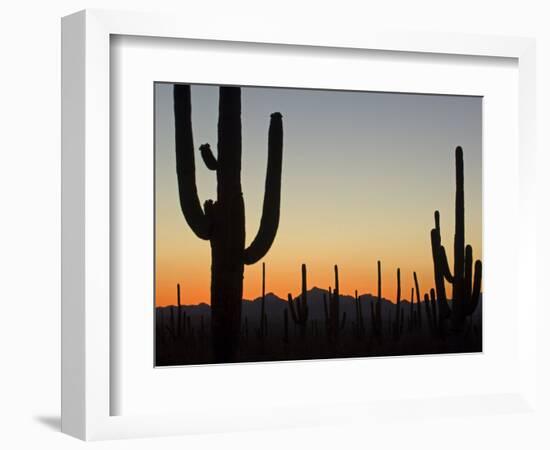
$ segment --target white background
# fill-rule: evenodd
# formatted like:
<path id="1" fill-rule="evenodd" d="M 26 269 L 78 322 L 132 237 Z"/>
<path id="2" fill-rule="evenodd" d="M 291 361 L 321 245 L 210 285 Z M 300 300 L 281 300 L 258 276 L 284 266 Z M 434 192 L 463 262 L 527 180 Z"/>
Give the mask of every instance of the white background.
<path id="1" fill-rule="evenodd" d="M 510 262 L 510 255 L 516 253 L 519 216 L 514 200 L 519 190 L 517 131 L 517 105 L 518 91 L 517 62 L 503 59 L 455 56 L 421 57 L 417 55 L 374 52 L 333 52 L 283 46 L 249 46 L 229 43 L 206 46 L 186 41 L 125 37 L 115 39 L 111 49 L 112 60 L 117 62 L 111 76 L 112 124 L 115 131 L 111 149 L 117 177 L 112 178 L 112 215 L 111 244 L 117 257 L 111 261 L 112 279 L 118 279 L 111 300 L 111 307 L 117 311 L 112 337 L 116 353 L 111 370 L 111 413 L 115 415 L 182 413 L 189 423 L 193 417 L 208 417 L 212 428 L 217 426 L 217 416 L 227 425 L 227 415 L 219 410 L 229 404 L 233 422 L 264 423 L 264 416 L 278 424 L 270 409 L 294 411 L 305 404 L 317 405 L 316 410 L 329 410 L 335 406 L 396 400 L 510 393 L 518 391 L 520 366 L 515 292 L 518 268 Z M 153 335 L 142 330 L 153 330 L 153 180 L 153 82 L 166 80 L 218 82 L 263 86 L 276 79 L 278 86 L 412 92 L 483 96 L 483 162 L 484 228 L 489 231 L 483 237 L 484 270 L 484 354 L 334 361 L 300 362 L 241 366 L 191 367 L 156 369 L 152 367 Z M 290 61 L 293 70 L 281 70 Z M 452 382 L 459 375 L 460 383 Z"/>
<path id="2" fill-rule="evenodd" d="M 463 1 L 459 2 L 423 1 L 348 2 L 343 0 L 325 5 L 318 2 L 277 1 L 183 2 L 102 1 L 21 2 L 3 6 L 0 17 L 0 37 L 2 68 L 0 72 L 0 149 L 2 156 L 0 175 L 3 213 L 0 222 L 0 243 L 3 307 L 0 314 L 0 339 L 2 351 L 2 369 L 0 373 L 0 445 L 5 448 L 43 447 L 64 448 L 80 447 L 84 444 L 59 433 L 59 348 L 60 284 L 59 279 L 60 107 L 60 36 L 59 17 L 85 7 L 98 7 L 143 10 L 183 8 L 183 12 L 195 14 L 205 27 L 214 27 L 218 20 L 260 20 L 270 27 L 314 27 L 338 34 L 338 27 L 362 28 L 387 22 L 388 28 L 434 31 L 450 31 L 530 36 L 538 37 L 538 149 L 549 149 L 550 99 L 550 43 L 549 14 L 542 1 Z M 372 428 L 366 422 L 362 429 L 341 424 L 332 427 L 233 434 L 125 442 L 105 442 L 92 444 L 102 448 L 148 448 L 152 446 L 202 448 L 278 448 L 284 445 L 332 448 L 343 444 L 384 448 L 444 446 L 449 449 L 487 446 L 503 448 L 548 448 L 548 417 L 534 420 L 529 416 L 499 415 L 473 418 L 445 418 L 425 423 L 406 417 L 398 428 L 378 423 Z M 547 153 L 540 152 L 538 165 L 540 185 L 539 198 L 541 211 L 548 207 L 548 182 L 543 181 L 550 159 Z M 548 393 L 549 368 L 547 363 L 548 345 L 538 347 L 541 358 L 541 396 Z M 542 275 L 548 243 L 546 234 L 539 232 L 539 269 Z M 538 311 L 540 342 L 547 343 L 549 335 L 544 320 L 548 311 Z M 440 434 L 450 421 L 457 427 L 453 434 Z M 539 230 L 550 230 L 546 210 Z"/>

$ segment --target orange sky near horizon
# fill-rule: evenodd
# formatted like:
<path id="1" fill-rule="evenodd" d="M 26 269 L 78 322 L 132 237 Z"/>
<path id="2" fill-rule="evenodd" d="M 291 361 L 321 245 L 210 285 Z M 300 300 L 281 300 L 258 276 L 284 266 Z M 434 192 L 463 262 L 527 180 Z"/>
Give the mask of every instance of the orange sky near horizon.
<path id="1" fill-rule="evenodd" d="M 243 148 L 242 181 L 246 212 L 246 243 L 251 243 L 259 226 L 263 199 L 267 154 L 267 130 L 270 112 L 281 111 L 283 115 L 284 141 L 280 224 L 274 244 L 263 260 L 245 268 L 243 298 L 254 299 L 261 295 L 261 263 L 266 262 L 266 290 L 286 300 L 288 292 L 295 296 L 301 291 L 301 264 L 306 263 L 308 271 L 308 288 L 334 286 L 334 263 L 339 265 L 341 295 L 377 293 L 377 259 L 382 262 L 382 297 L 396 300 L 396 268 L 401 268 L 402 299 L 409 299 L 413 280 L 413 270 L 417 273 L 422 294 L 434 286 L 430 239 L 434 209 L 441 212 L 442 237 L 452 270 L 455 180 L 454 147 L 462 144 L 465 158 L 466 242 L 472 244 L 475 259 L 482 259 L 481 99 L 476 97 L 456 97 L 280 89 L 243 88 Z M 210 244 L 192 234 L 182 214 L 177 193 L 171 90 L 171 85 L 155 84 L 155 166 L 156 170 L 155 203 L 155 302 L 157 306 L 176 304 L 176 284 L 181 283 L 182 304 L 210 303 Z M 203 142 L 210 142 L 215 153 L 217 114 L 217 88 L 209 86 L 192 87 L 193 129 L 196 150 Z M 207 169 L 196 151 L 197 185 L 201 202 L 215 197 L 216 175 Z M 330 103 L 331 109 L 319 107 Z"/>

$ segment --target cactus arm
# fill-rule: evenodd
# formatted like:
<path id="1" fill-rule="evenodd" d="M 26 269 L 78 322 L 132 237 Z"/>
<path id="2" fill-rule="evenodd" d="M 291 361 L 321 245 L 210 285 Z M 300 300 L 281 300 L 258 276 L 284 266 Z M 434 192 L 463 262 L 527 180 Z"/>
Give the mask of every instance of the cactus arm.
<path id="1" fill-rule="evenodd" d="M 454 281 L 454 276 L 451 274 L 446 253 L 444 246 L 440 246 L 439 255 L 441 265 L 442 273 L 444 277 L 449 283 L 453 283 Z"/>
<path id="2" fill-rule="evenodd" d="M 253 264 L 262 258 L 269 250 L 275 238 L 279 224 L 280 212 L 281 181 L 282 163 L 283 137 L 282 115 L 279 113 L 272 113 L 269 130 L 268 145 L 268 159 L 262 215 L 258 232 L 256 236 L 248 248 L 244 249 L 244 263 L 248 265 Z"/>
<path id="3" fill-rule="evenodd" d="M 465 282 L 465 290 L 464 297 L 465 295 L 466 304 L 470 302 L 472 298 L 472 268 L 473 262 L 472 247 L 468 244 L 465 251 L 465 270 L 464 274 Z"/>
<path id="4" fill-rule="evenodd" d="M 207 168 L 213 171 L 216 171 L 218 167 L 218 163 L 214 155 L 213 154 L 209 144 L 207 143 L 200 146 L 199 149 L 200 152 L 203 160 Z"/>
<path id="5" fill-rule="evenodd" d="M 176 159 L 176 168 L 180 203 L 181 209 L 185 219 L 193 232 L 201 239 L 208 240 L 210 233 L 210 222 L 202 209 L 198 196 L 195 177 L 195 171 L 194 150 L 191 117 L 191 97 L 189 85 L 174 85 L 173 95 L 174 101 L 175 135 Z"/>
<path id="6" fill-rule="evenodd" d="M 445 249 L 441 244 L 440 223 L 440 214 L 437 210 L 434 212 L 435 228 L 431 230 L 431 234 L 432 256 L 434 260 L 434 264 L 439 264 L 443 275 L 449 283 L 453 283 L 453 277 L 450 271 Z"/>
<path id="7" fill-rule="evenodd" d="M 420 296 L 419 285 L 417 276 L 416 272 L 413 272 L 413 276 L 415 288 L 416 294 L 417 304 L 420 304 Z"/>
<path id="8" fill-rule="evenodd" d="M 471 297 L 471 301 L 466 305 L 466 309 L 465 314 L 470 316 L 475 310 L 479 302 L 481 291 L 482 269 L 482 263 L 478 259 L 475 263 L 474 272 L 474 277 L 472 293 Z"/>

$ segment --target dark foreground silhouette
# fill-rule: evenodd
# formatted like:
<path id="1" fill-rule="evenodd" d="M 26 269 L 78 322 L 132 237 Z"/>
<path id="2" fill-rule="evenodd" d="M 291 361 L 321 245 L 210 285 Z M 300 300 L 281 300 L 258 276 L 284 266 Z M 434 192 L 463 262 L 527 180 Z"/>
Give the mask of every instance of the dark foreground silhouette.
<path id="1" fill-rule="evenodd" d="M 439 211 L 435 211 L 435 228 L 431 230 L 430 237 L 434 270 L 434 287 L 422 295 L 415 272 L 410 302 L 401 301 L 401 274 L 398 268 L 396 277 L 397 293 L 395 306 L 381 298 L 381 263 L 378 261 L 378 290 L 376 299 L 369 295 L 359 296 L 356 291 L 350 308 L 345 297 L 340 296 L 338 267 L 334 265 L 334 289 L 307 291 L 307 266 L 302 265 L 302 291 L 295 299 L 289 293 L 287 300 L 273 299 L 270 306 L 265 293 L 265 265 L 262 271 L 262 298 L 252 303 L 242 300 L 244 266 L 253 264 L 265 257 L 275 239 L 279 225 L 283 140 L 282 114 L 271 114 L 268 136 L 268 156 L 263 208 L 259 231 L 249 246 L 245 247 L 245 211 L 241 182 L 242 139 L 241 134 L 241 92 L 239 87 L 220 87 L 219 98 L 217 157 L 206 143 L 199 148 L 205 166 L 216 173 L 217 187 L 216 200 L 207 200 L 202 207 L 198 197 L 195 176 L 194 146 L 191 119 L 191 91 L 189 85 L 175 85 L 173 94 L 175 127 L 176 169 L 181 210 L 188 225 L 197 237 L 210 241 L 212 262 L 211 267 L 210 306 L 185 307 L 180 304 L 181 292 L 177 285 L 178 307 L 157 308 L 155 320 L 156 365 L 165 365 L 340 357 L 465 352 L 481 351 L 481 296 L 482 262 L 473 260 L 473 248 L 465 243 L 464 174 L 463 149 L 457 146 L 455 153 L 456 166 L 455 225 L 452 273 L 441 240 Z M 452 285 L 451 303 L 447 299 L 445 282 Z"/>
<path id="2" fill-rule="evenodd" d="M 353 296 L 339 296 L 340 320 L 336 338 L 328 309 L 328 320 L 325 310 L 323 298 L 329 295 L 328 291 L 315 287 L 307 292 L 308 304 L 308 319 L 305 326 L 292 320 L 288 302 L 270 293 L 265 295 L 262 307 L 262 297 L 252 301 L 244 300 L 242 305 L 243 323 L 238 348 L 234 362 L 297 360 L 354 357 L 407 355 L 476 352 L 482 351 L 482 302 L 480 301 L 474 313 L 466 320 L 462 331 L 441 334 L 428 308 L 432 311 L 432 302 L 401 300 L 399 305 L 369 294 L 358 296 L 358 300 Z M 210 332 L 210 306 L 205 304 L 196 305 L 160 307 L 156 309 L 156 352 L 155 361 L 158 366 L 215 363 Z M 396 316 L 400 316 L 399 325 L 400 329 L 396 331 Z M 264 313 L 263 330 L 261 325 L 262 309 Z M 379 305 L 379 315 L 381 319 L 377 319 L 377 305 Z M 371 308 L 375 313 L 374 323 Z"/>
<path id="3" fill-rule="evenodd" d="M 455 225 L 454 242 L 454 272 L 450 270 L 445 249 L 441 241 L 439 211 L 434 212 L 435 228 L 430 231 L 435 287 L 426 292 L 420 289 L 417 274 L 413 273 L 414 287 L 408 300 L 401 300 L 401 270 L 396 271 L 396 304 L 383 299 L 381 290 L 382 280 L 381 261 L 377 263 L 378 288 L 376 297 L 355 293 L 354 297 L 340 295 L 338 266 L 334 265 L 334 289 L 307 289 L 307 265 L 301 267 L 302 282 L 301 293 L 295 299 L 289 293 L 287 301 L 265 293 L 265 264 L 262 265 L 262 296 L 254 301 L 238 301 L 244 318 L 234 332 L 231 358 L 219 358 L 215 321 L 215 309 L 203 304 L 198 306 L 182 306 L 180 302 L 180 285 L 177 286 L 178 307 L 156 308 L 156 365 L 167 365 L 278 360 L 317 359 L 322 358 L 476 352 L 482 351 L 482 330 L 481 293 L 482 263 L 478 260 L 473 264 L 473 248 L 465 243 L 463 151 L 458 146 L 455 152 L 456 169 Z M 451 284 L 453 301 L 447 300 L 445 281 Z"/>

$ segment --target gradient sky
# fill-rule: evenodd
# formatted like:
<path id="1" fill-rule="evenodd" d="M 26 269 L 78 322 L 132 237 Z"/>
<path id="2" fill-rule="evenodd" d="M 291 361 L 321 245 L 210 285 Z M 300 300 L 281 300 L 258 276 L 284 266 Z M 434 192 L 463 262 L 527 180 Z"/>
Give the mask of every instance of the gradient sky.
<path id="1" fill-rule="evenodd" d="M 422 293 L 434 285 L 430 241 L 434 209 L 441 212 L 442 238 L 452 265 L 455 178 L 454 149 L 458 144 L 464 148 L 466 224 L 466 241 L 474 246 L 474 258 L 482 258 L 482 98 L 476 97 L 245 87 L 242 91 L 242 125 L 243 129 L 242 184 L 246 210 L 246 241 L 248 246 L 258 230 L 263 199 L 267 159 L 267 136 L 270 113 L 278 111 L 283 115 L 284 135 L 281 216 L 277 237 L 266 257 L 266 289 L 282 298 L 300 291 L 300 264 L 307 263 L 309 288 L 333 286 L 333 265 L 338 263 L 340 271 L 340 289 L 343 294 L 376 292 L 376 261 L 382 260 L 384 298 L 394 299 L 396 294 L 395 268 L 401 267 L 402 296 L 409 299 L 413 270 L 417 272 Z M 172 84 L 155 83 L 156 230 L 156 305 L 161 306 L 176 303 L 176 282 L 182 285 L 182 301 L 188 304 L 209 303 L 210 271 L 210 246 L 191 232 L 181 212 L 178 196 L 175 161 Z M 203 165 L 198 146 L 208 141 L 216 154 L 217 130 L 218 87 L 192 85 L 193 132 L 196 152 L 197 182 L 201 203 L 216 196 L 216 176 Z M 244 298 L 257 298 L 261 292 L 261 267 L 261 262 L 245 267 Z"/>

